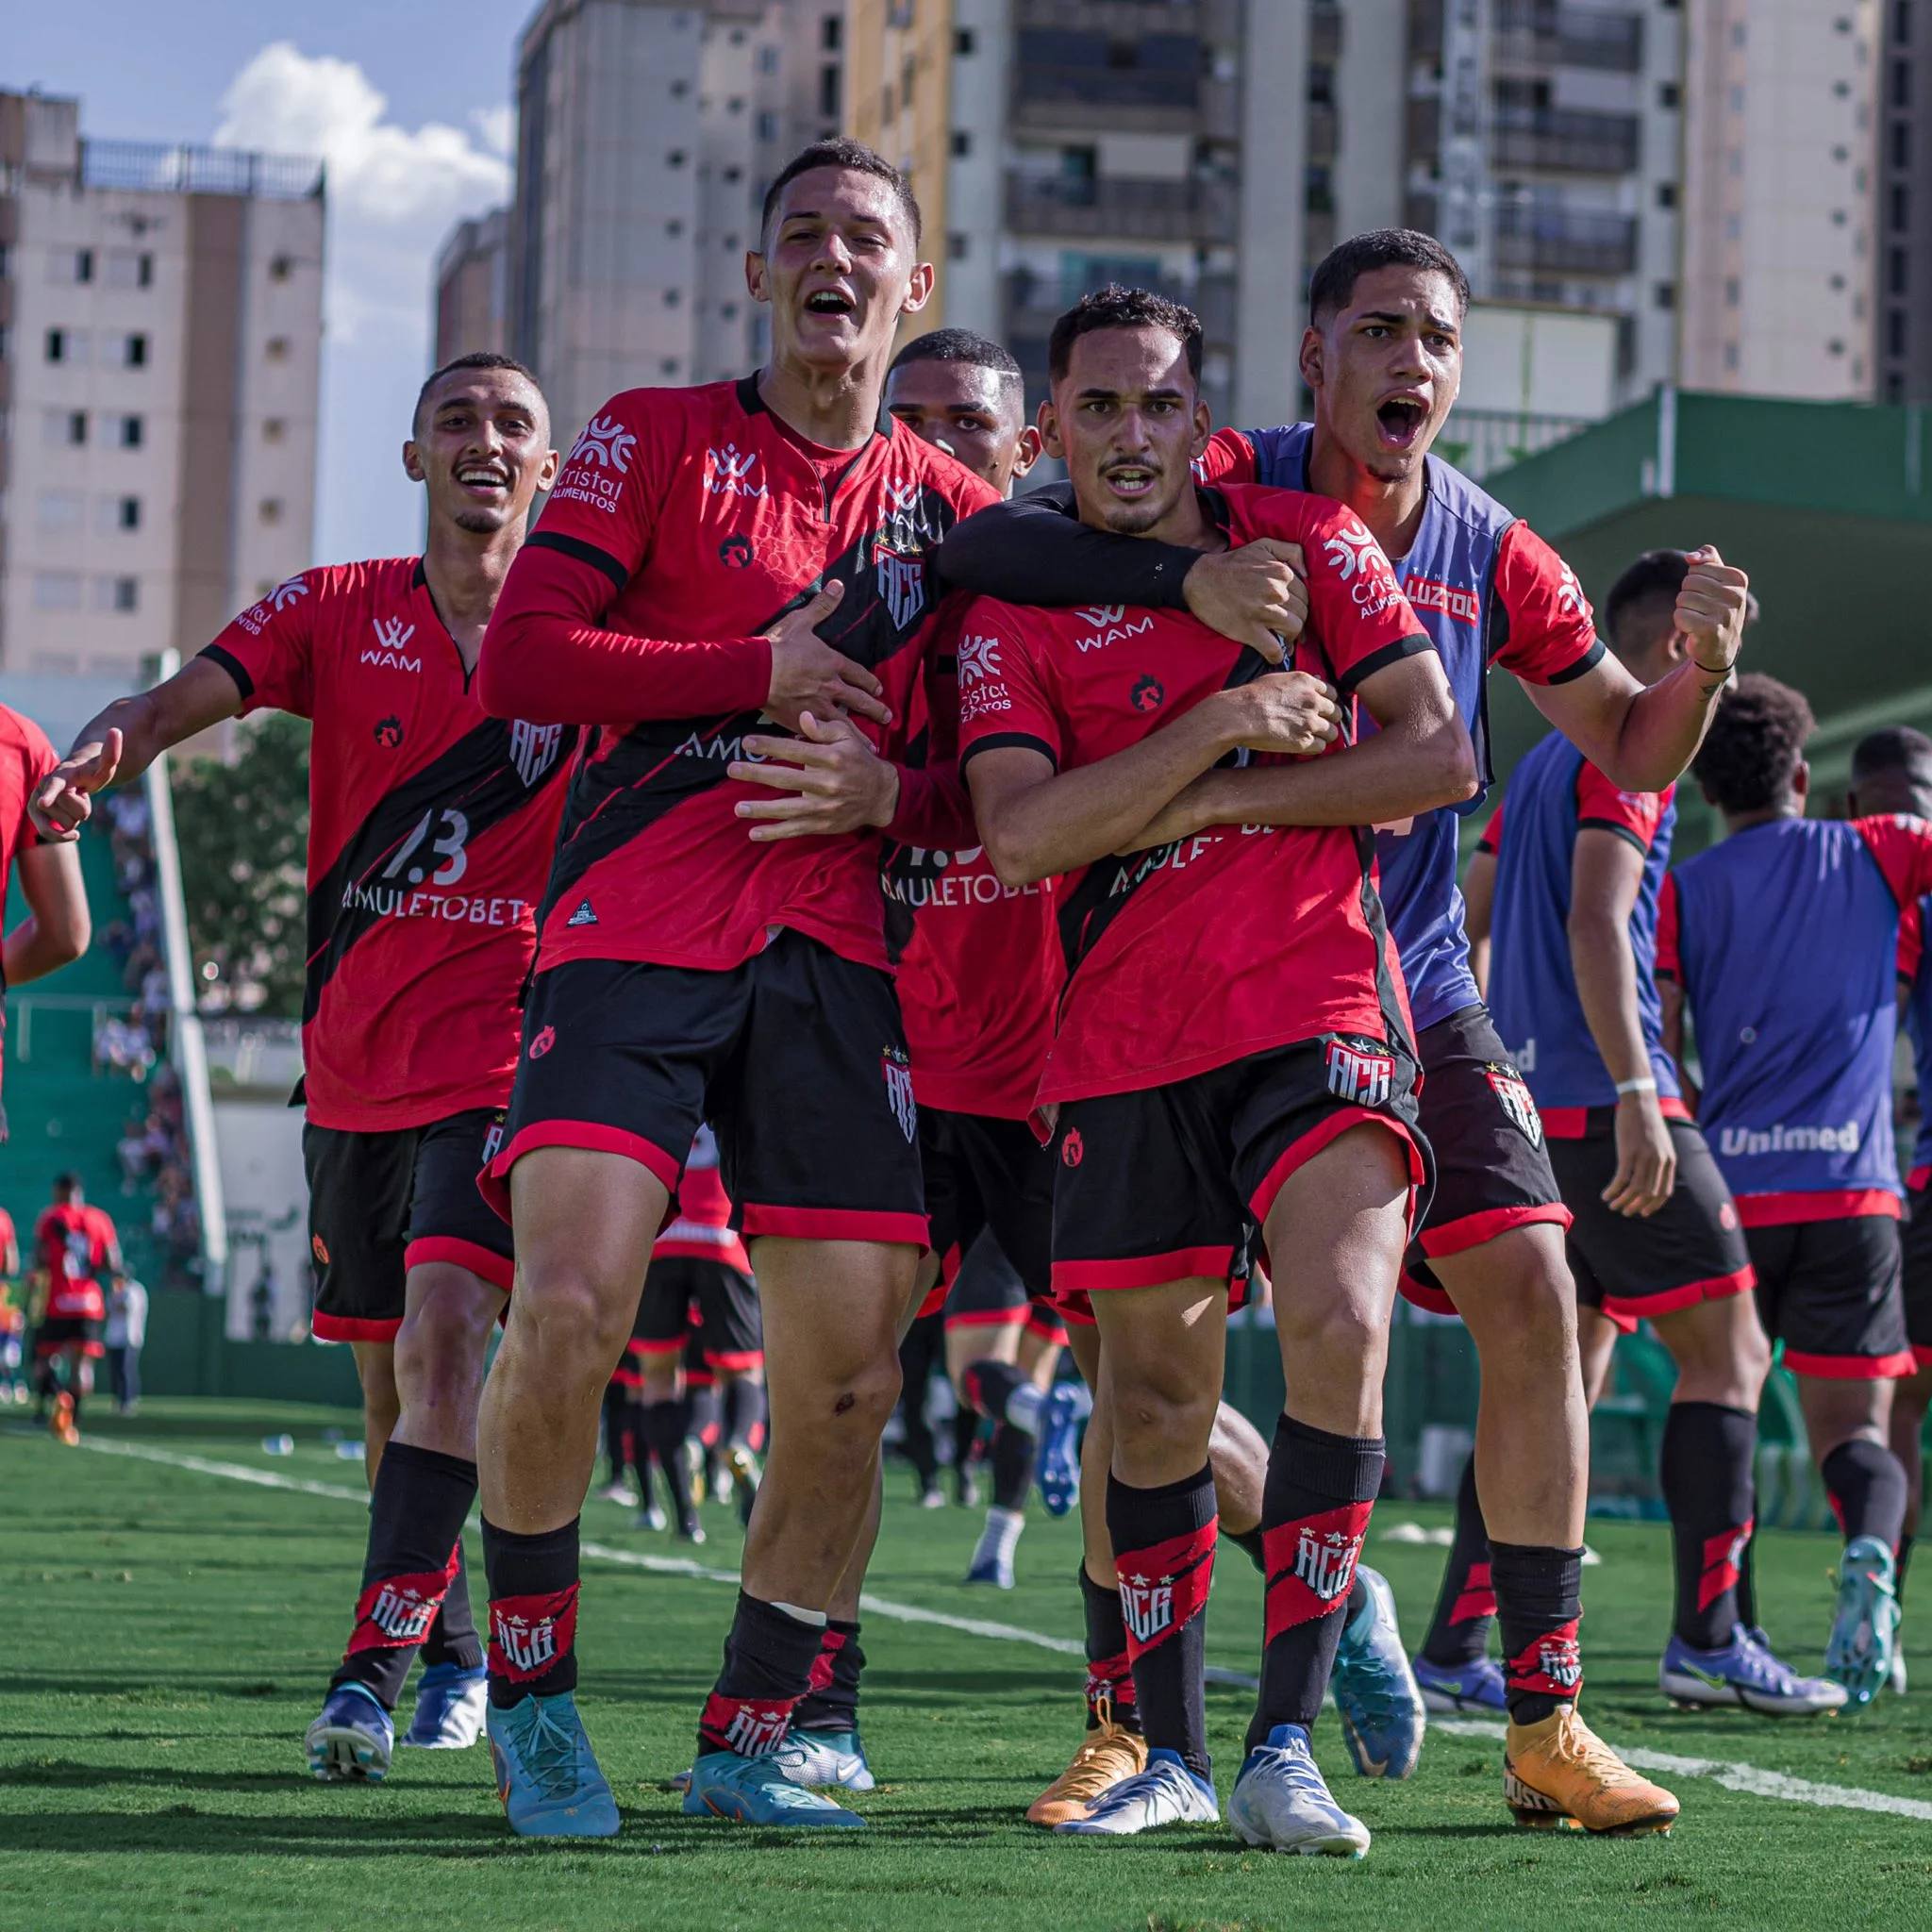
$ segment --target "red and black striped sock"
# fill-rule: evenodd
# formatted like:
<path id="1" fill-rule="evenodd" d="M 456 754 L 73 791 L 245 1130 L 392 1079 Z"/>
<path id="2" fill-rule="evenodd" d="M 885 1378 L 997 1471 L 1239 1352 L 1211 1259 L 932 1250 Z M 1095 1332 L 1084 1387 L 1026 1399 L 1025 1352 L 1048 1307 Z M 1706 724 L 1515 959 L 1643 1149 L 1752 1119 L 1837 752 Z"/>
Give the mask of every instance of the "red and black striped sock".
<path id="1" fill-rule="evenodd" d="M 482 1533 L 490 1596 L 488 1661 L 491 1703 L 498 1708 L 509 1708 L 529 1695 L 553 1695 L 575 1690 L 577 1675 L 574 1646 L 577 1618 L 579 1577 L 579 1520 L 575 1519 L 552 1531 L 529 1535 L 505 1531 L 484 1520 Z"/>
<path id="2" fill-rule="evenodd" d="M 1576 1699 L 1582 1679 L 1578 1636 L 1582 1547 L 1571 1551 L 1555 1546 L 1520 1546 L 1491 1541 L 1491 1570 L 1505 1654 L 1506 1693 L 1510 1720 L 1518 1724 L 1537 1724 Z"/>
<path id="3" fill-rule="evenodd" d="M 791 1723 L 794 1729 L 845 1732 L 858 1729 L 860 1682 L 866 1657 L 858 1642 L 859 1622 L 829 1618 L 822 1637 L 819 1653 L 812 1665 L 808 1690 L 794 1708 Z"/>
<path id="4" fill-rule="evenodd" d="M 1277 1724 L 1313 1725 L 1325 1695 L 1374 1498 L 1379 1490 L 1386 1458 L 1384 1439 L 1353 1439 L 1320 1430 L 1283 1414 L 1277 1423 L 1265 1478 L 1262 1523 L 1267 1578 L 1265 1644 L 1257 1712 L 1248 1731 L 1247 1749 L 1258 1748 Z"/>
<path id="5" fill-rule="evenodd" d="M 721 1672 L 700 1719 L 697 1747 L 700 1755 L 726 1752 L 752 1758 L 774 1751 L 784 1740 L 797 1706 L 808 1691 L 829 1624 L 799 1617 L 785 1607 L 754 1598 L 741 1590 Z"/>
<path id="6" fill-rule="evenodd" d="M 1432 1623 L 1422 1647 L 1422 1655 L 1432 1663 L 1453 1669 L 1472 1664 L 1485 1655 L 1496 1607 L 1491 1579 L 1490 1545 L 1478 1498 L 1473 1454 L 1466 1463 L 1457 1491 L 1453 1544 L 1446 1563 Z"/>
<path id="7" fill-rule="evenodd" d="M 1133 1674 L 1127 1653 L 1127 1638 L 1118 1584 L 1109 1588 L 1094 1581 L 1082 1563 L 1079 1574 L 1085 1616 L 1088 1672 L 1086 1693 L 1088 1730 L 1098 1730 L 1107 1719 L 1126 1729 L 1139 1732 L 1141 1725 Z"/>
<path id="8" fill-rule="evenodd" d="M 1757 1419 L 1752 1411 L 1704 1401 L 1672 1404 L 1663 1435 L 1660 1463 L 1661 1486 L 1673 1526 L 1676 1590 L 1674 1630 L 1680 1641 L 1705 1651 L 1728 1645 L 1741 1617 L 1738 1592 L 1743 1554 L 1754 1525 Z"/>
<path id="9" fill-rule="evenodd" d="M 477 1490 L 475 1462 L 392 1441 L 383 1453 L 371 1500 L 367 1552 L 354 1630 L 331 1685 L 358 1682 L 393 1711 L 412 1661 L 441 1624 L 443 1636 L 435 1661 L 454 1660 L 457 1639 L 467 1629 L 468 1644 L 459 1652 L 473 1669 L 483 1661 L 464 1592 L 457 1604 L 458 1624 L 446 1622 L 450 1594 L 460 1576 L 460 1533 Z"/>
<path id="10" fill-rule="evenodd" d="M 1216 1499 L 1211 1469 L 1206 1465 L 1193 1476 L 1152 1489 L 1132 1488 L 1109 1474 L 1107 1495 L 1108 1526 L 1113 1545 L 1127 1650 L 1142 1726 L 1151 1748 L 1172 1749 L 1202 1778 L 1210 1775 L 1205 1716 L 1205 1612 L 1212 1574 L 1217 1524 Z"/>

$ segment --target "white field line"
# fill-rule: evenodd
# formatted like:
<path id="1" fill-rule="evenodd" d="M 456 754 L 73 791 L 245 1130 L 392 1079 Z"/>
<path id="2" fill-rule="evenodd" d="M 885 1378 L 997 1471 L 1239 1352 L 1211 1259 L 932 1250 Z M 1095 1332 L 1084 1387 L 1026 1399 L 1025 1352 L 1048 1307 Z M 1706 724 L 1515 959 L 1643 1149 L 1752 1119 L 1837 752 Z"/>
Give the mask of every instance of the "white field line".
<path id="1" fill-rule="evenodd" d="M 1829 1808 L 1848 1808 L 1932 1822 L 1932 1802 L 1807 1780 L 1742 1763 L 1619 1747 L 1624 1760 L 1635 1768 L 1682 1777 L 1707 1778 L 1725 1789 L 1744 1794 Z M 99 1453 L 133 1457 L 251 1485 L 367 1506 L 367 1491 L 145 1445 L 84 1438 L 82 1446 Z M 1083 1643 L 993 1621 L 958 1617 L 867 1594 L 859 1599 L 862 1610 L 888 1620 L 938 1626 L 991 1641 L 1023 1642 L 1061 1655 L 1084 1656 Z M 735 1586 L 741 1581 L 737 1572 L 704 1566 L 689 1559 L 658 1557 L 586 1541 L 581 1546 L 584 1557 L 654 1574 Z M 1428 1727 L 1449 1735 L 1502 1741 L 1507 1733 L 1502 1723 L 1431 1715 Z M 1231 1671 L 1209 1670 L 1208 1679 L 1241 1688 L 1255 1688 L 1256 1678 Z M 15 1426 L 8 1434 L 29 1433 Z"/>

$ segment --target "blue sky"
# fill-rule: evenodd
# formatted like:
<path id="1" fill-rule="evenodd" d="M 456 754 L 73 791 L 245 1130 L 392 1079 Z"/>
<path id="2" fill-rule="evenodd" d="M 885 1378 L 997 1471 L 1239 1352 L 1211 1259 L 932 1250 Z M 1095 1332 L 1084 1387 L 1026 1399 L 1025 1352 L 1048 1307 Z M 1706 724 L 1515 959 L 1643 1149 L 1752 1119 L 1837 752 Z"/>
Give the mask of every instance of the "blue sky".
<path id="1" fill-rule="evenodd" d="M 0 85 L 80 96 L 83 131 L 99 137 L 211 142 L 323 154 L 330 164 L 330 230 L 322 406 L 323 426 L 316 556 L 323 560 L 410 551 L 420 541 L 419 492 L 402 476 L 398 453 L 415 390 L 427 367 L 431 274 L 435 251 L 455 220 L 502 200 L 508 179 L 510 83 L 516 39 L 536 0 L 468 0 L 461 6 L 344 0 L 299 8 L 281 0 L 174 0 L 167 6 L 96 0 L 92 4 L 11 8 L 0 49 Z"/>

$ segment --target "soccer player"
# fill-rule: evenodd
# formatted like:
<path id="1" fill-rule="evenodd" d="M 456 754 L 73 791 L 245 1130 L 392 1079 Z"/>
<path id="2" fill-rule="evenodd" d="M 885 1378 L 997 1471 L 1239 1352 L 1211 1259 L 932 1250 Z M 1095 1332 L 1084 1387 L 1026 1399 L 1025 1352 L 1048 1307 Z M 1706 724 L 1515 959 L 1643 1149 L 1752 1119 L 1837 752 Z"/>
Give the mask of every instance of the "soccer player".
<path id="1" fill-rule="evenodd" d="M 881 832 L 925 850 L 963 850 L 974 836 L 957 774 L 905 764 L 908 716 L 939 636 L 924 556 L 955 520 L 994 498 L 989 485 L 878 412 L 894 329 L 931 291 L 915 202 L 897 170 L 854 141 L 803 149 L 773 182 L 746 272 L 754 298 L 771 307 L 772 359 L 740 383 L 628 391 L 599 409 L 565 464 L 540 527 L 513 569 L 481 658 L 485 706 L 600 727 L 574 784 L 545 903 L 511 1117 L 489 1183 L 516 1224 L 519 1283 L 478 1421 L 485 1545 L 491 1593 L 491 1734 L 511 1826 L 525 1835 L 611 1835 L 619 1818 L 575 1707 L 578 1514 L 594 1454 L 598 1397 L 627 1336 L 650 1244 L 666 1217 L 701 1118 L 717 1131 L 724 1179 L 758 1275 L 767 1341 L 772 1438 L 722 1673 L 703 1712 L 688 1809 L 747 1822 L 851 1826 L 857 1815 L 788 1781 L 771 1760 L 818 1662 L 831 1599 L 874 1502 L 880 1434 L 899 1393 L 896 1340 L 927 1235 L 910 1064 L 888 963 L 878 872 Z M 841 775 L 860 766 L 874 776 L 855 804 Z"/>
<path id="2" fill-rule="evenodd" d="M 37 1220 L 34 1235 L 35 1259 L 47 1283 L 42 1315 L 36 1333 L 35 1353 L 47 1385 L 54 1388 L 50 1426 L 58 1439 L 71 1445 L 78 1441 L 78 1425 L 84 1401 L 92 1391 L 92 1363 L 104 1355 L 103 1331 L 108 1308 L 103 1276 L 115 1280 L 123 1272 L 118 1237 L 110 1217 L 87 1203 L 78 1175 L 63 1172 L 52 1183 L 52 1201 Z M 66 1385 L 58 1389 L 58 1376 L 64 1364 Z"/>
<path id="3" fill-rule="evenodd" d="M 1697 1115 L 1734 1196 L 1756 1274 L 1758 1312 L 1796 1380 L 1809 1444 L 1846 1540 L 1824 1674 L 1848 1691 L 1848 1710 L 1867 1707 L 1890 1675 L 1897 1621 L 1895 1555 L 1904 1532 L 1908 1479 L 1888 1440 L 1893 1380 L 1915 1373 L 1902 1297 L 1899 1225 L 1902 1197 L 1891 1123 L 1891 1071 L 1897 1026 L 1896 967 L 1902 911 L 1932 888 L 1932 824 L 1907 816 L 1807 821 L 1808 770 L 1802 754 L 1814 722 L 1803 694 L 1766 676 L 1748 676 L 1724 699 L 1691 771 L 1726 826 L 1726 839 L 1672 872 L 1660 900 L 1657 951 L 1665 1045 L 1681 1063 L 1685 1019 L 1694 1022 L 1703 1085 Z"/>
<path id="4" fill-rule="evenodd" d="M 1440 1174 L 1403 1291 L 1465 1319 L 1483 1362 L 1475 1463 L 1507 1657 L 1504 1675 L 1475 1659 L 1465 1672 L 1419 1671 L 1425 1696 L 1509 1712 L 1513 1774 L 1541 1778 L 1586 1824 L 1614 1826 L 1626 1811 L 1624 1790 L 1574 1714 L 1589 1441 L 1562 1233 L 1568 1223 L 1533 1110 L 1471 977 L 1457 879 L 1457 810 L 1387 816 L 1376 836 L 1381 889 L 1413 1007 L 1424 1069 L 1422 1127 L 1440 1154 Z M 1216 436 L 1205 456 L 1204 474 L 1317 491 L 1346 503 L 1389 556 L 1441 658 L 1488 783 L 1485 678 L 1491 663 L 1514 672 L 1538 708 L 1622 787 L 1653 790 L 1675 780 L 1697 744 L 1740 640 L 1747 591 L 1743 573 L 1701 555 L 1685 597 L 1705 671 L 1689 664 L 1646 691 L 1595 639 L 1591 610 L 1571 571 L 1519 518 L 1429 452 L 1457 397 L 1468 283 L 1454 257 L 1431 237 L 1407 229 L 1357 235 L 1330 253 L 1312 277 L 1299 367 L 1314 397 L 1314 423 Z M 1068 601 L 1194 604 L 1195 563 L 1181 550 L 1078 528 L 1047 491 L 963 524 L 941 549 L 949 579 L 1010 600 L 1033 595 L 1008 559 L 1008 531 L 1023 519 L 1059 528 L 1066 557 L 1059 582 Z M 1334 1686 L 1358 1771 L 1411 1764 L 1420 1740 L 1391 1624 L 1364 1606 L 1353 1616 Z M 1215 625 L 1267 651 L 1280 604 Z M 1198 781 L 1203 800 L 1235 779 L 1216 772 Z M 1652 1804 L 1640 1779 L 1629 1788 L 1639 1811 Z"/>
<path id="5" fill-rule="evenodd" d="M 638 1363 L 639 1383 L 632 1421 L 643 1505 L 638 1526 L 649 1527 L 648 1465 L 654 1456 L 670 1486 L 679 1538 L 697 1544 L 705 1541 L 685 1457 L 692 1413 L 683 1359 L 694 1328 L 703 1363 L 720 1385 L 724 1458 L 743 1522 L 748 1524 L 760 1475 L 758 1450 L 764 1438 L 763 1347 L 757 1291 L 742 1241 L 730 1225 L 731 1204 L 720 1176 L 717 1141 L 708 1127 L 701 1127 L 687 1157 L 676 1217 L 657 1236 L 628 1350 Z"/>
<path id="6" fill-rule="evenodd" d="M 1665 1054 L 1655 964 L 1657 903 L 1676 817 L 1673 791 L 1636 793 L 1616 789 L 1562 735 L 1551 733 L 1518 763 L 1506 806 L 1491 821 L 1474 866 L 1494 871 L 1471 882 L 1472 907 L 1490 901 L 1491 1009 L 1532 1095 L 1573 1221 L 1568 1246 L 1579 1298 L 1586 1396 L 1600 1391 L 1616 1335 L 1647 1318 L 1678 1367 L 1661 1449 L 1661 1485 L 1673 1524 L 1676 1585 L 1672 1635 L 1659 1665 L 1659 1686 L 1679 1704 L 1740 1706 L 1770 1715 L 1819 1713 L 1844 1703 L 1838 1684 L 1799 1675 L 1772 1653 L 1738 1601 L 1742 1554 L 1753 1530 L 1757 1407 L 1772 1357 L 1749 1291 L 1755 1280 L 1736 1208 Z M 1670 675 L 1693 650 L 1680 606 L 1692 559 L 1676 550 L 1643 555 L 1616 580 L 1605 606 L 1610 647 L 1646 687 Z M 1487 1559 L 1479 1516 L 1458 1506 L 1457 1550 L 1465 1562 Z M 1488 1622 L 1449 1608 L 1450 1633 L 1479 1643 Z"/>
<path id="7" fill-rule="evenodd" d="M 1913 1373 L 1894 1381 L 1890 1442 L 1907 1477 L 1907 1505 L 1898 1554 L 1896 1583 L 1900 1601 L 1923 1506 L 1923 1432 L 1932 1391 L 1932 972 L 1923 943 L 1932 903 L 1923 898 L 1904 917 L 1900 966 L 1904 1021 L 1914 1057 L 1920 1124 L 1907 1182 L 1907 1219 L 1902 1233 L 1903 1289 L 1907 1332 L 1916 1363 Z M 1854 747 L 1847 811 L 1853 817 L 1897 811 L 1932 820 L 1932 738 L 1910 727 L 1893 726 L 1870 733 Z M 1892 1689 L 1903 1690 L 1903 1654 L 1894 1658 Z"/>
<path id="8" fill-rule="evenodd" d="M 475 1425 L 487 1341 L 512 1279 L 509 1233 L 478 1195 L 475 1177 L 499 1131 L 517 1054 L 518 1007 L 573 741 L 561 726 L 486 717 L 474 688 L 481 639 L 537 493 L 557 475 L 544 399 L 526 370 L 488 352 L 464 357 L 431 375 L 419 395 L 402 462 L 428 497 L 425 555 L 313 569 L 287 581 L 238 617 L 174 677 L 99 714 L 35 797 L 37 823 L 72 839 L 96 790 L 136 777 L 158 753 L 224 719 L 272 707 L 312 720 L 308 956 L 303 1040 L 311 1245 L 320 1274 L 313 1332 L 353 1345 L 361 1380 L 372 1506 L 366 1567 L 348 1647 L 305 1744 L 316 1777 L 380 1779 L 391 1761 L 393 1707 L 419 1648 L 425 1660 L 408 1743 L 448 1749 L 474 1743 L 482 1722 L 483 1661 L 463 1578 L 460 1532 L 475 1494 Z"/>
<path id="9" fill-rule="evenodd" d="M 1271 1256 L 1288 1401 L 1269 1463 L 1263 1509 L 1269 1610 L 1259 1703 L 1229 1808 L 1238 1834 L 1256 1845 L 1360 1856 L 1369 1835 L 1330 1799 L 1308 1747 L 1383 1463 L 1379 1387 L 1411 1200 L 1426 1184 L 1426 1150 L 1414 1125 L 1415 1060 L 1374 884 L 1367 822 L 1448 804 L 1474 789 L 1474 763 L 1442 672 L 1371 534 L 1346 508 L 1302 493 L 1238 490 L 1205 500 L 1189 469 L 1208 438 L 1198 318 L 1160 297 L 1114 286 L 1074 306 L 1053 328 L 1044 441 L 1066 462 L 1082 521 L 1122 534 L 1208 550 L 1249 536 L 1306 544 L 1313 616 L 1297 654 L 1325 673 L 1271 672 L 1260 655 L 1184 616 L 1136 607 L 1046 611 L 980 600 L 964 616 L 959 654 L 962 751 L 981 834 L 1002 881 L 1014 887 L 1062 874 L 1057 914 L 1070 974 L 1037 1104 L 1055 1109 L 1054 1285 L 1091 1303 L 1112 1401 L 1113 1455 L 1106 1507 L 1149 1762 L 1060 1830 L 1110 1836 L 1219 1816 L 1204 1734 L 1203 1622 L 1217 1530 L 1209 1440 L 1222 1382 L 1225 1317 L 1261 1244 Z M 1294 762 L 1336 741 L 1344 699 L 1367 708 L 1383 729 L 1346 757 Z M 1194 783 L 1224 759 L 1244 764 L 1262 759 L 1205 798 Z"/>

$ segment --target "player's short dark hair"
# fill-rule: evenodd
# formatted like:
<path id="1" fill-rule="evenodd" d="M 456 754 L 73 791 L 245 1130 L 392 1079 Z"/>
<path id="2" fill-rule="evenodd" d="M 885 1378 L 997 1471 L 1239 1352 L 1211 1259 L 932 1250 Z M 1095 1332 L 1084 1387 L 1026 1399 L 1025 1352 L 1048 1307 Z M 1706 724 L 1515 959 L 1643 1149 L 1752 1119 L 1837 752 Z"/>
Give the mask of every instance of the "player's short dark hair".
<path id="1" fill-rule="evenodd" d="M 990 371 L 998 377 L 1002 397 L 1024 398 L 1024 373 L 1016 358 L 1001 344 L 968 329 L 946 327 L 928 331 L 911 339 L 893 358 L 887 375 L 906 365 L 925 361 L 962 364 Z"/>
<path id="2" fill-rule="evenodd" d="M 1452 252 L 1434 237 L 1413 228 L 1381 228 L 1356 235 L 1334 246 L 1317 266 L 1309 282 L 1309 320 L 1316 325 L 1348 305 L 1360 276 L 1388 267 L 1407 267 L 1441 274 L 1452 283 L 1459 313 L 1467 311 L 1472 291 L 1463 268 Z"/>
<path id="3" fill-rule="evenodd" d="M 1890 725 L 1873 731 L 1859 740 L 1852 753 L 1851 773 L 1854 783 L 1881 774 L 1898 773 L 1919 777 L 1932 771 L 1932 737 L 1908 725 Z"/>
<path id="4" fill-rule="evenodd" d="M 1702 788 L 1721 810 L 1738 814 L 1775 806 L 1787 791 L 1816 722 L 1805 694 L 1761 673 L 1745 674 L 1723 696 L 1690 770 Z"/>
<path id="5" fill-rule="evenodd" d="M 1641 647 L 1650 641 L 1630 636 L 1626 628 L 1628 619 L 1641 608 L 1662 602 L 1674 608 L 1690 568 L 1688 554 L 1680 550 L 1661 547 L 1642 554 L 1621 574 L 1606 596 L 1604 607 L 1605 629 L 1614 648 Z"/>
<path id="6" fill-rule="evenodd" d="M 760 238 L 769 231 L 783 190 L 794 177 L 818 169 L 839 169 L 865 174 L 887 183 L 891 189 L 900 211 L 909 225 L 915 249 L 923 237 L 923 218 L 920 206 L 905 175 L 876 151 L 856 139 L 841 136 L 814 142 L 801 150 L 780 170 L 766 192 L 760 210 Z"/>
<path id="7" fill-rule="evenodd" d="M 451 375 L 467 370 L 498 370 L 509 372 L 527 381 L 542 400 L 541 387 L 533 372 L 519 360 L 504 353 L 493 351 L 474 351 L 454 358 L 432 372 L 421 388 L 412 413 L 412 434 L 419 427 L 423 412 L 436 386 Z M 547 414 L 547 399 L 543 399 Z"/>
<path id="8" fill-rule="evenodd" d="M 81 1183 L 78 1175 L 72 1172 L 63 1172 L 55 1175 L 52 1186 L 57 1192 L 70 1192 L 80 1189 Z"/>
<path id="9" fill-rule="evenodd" d="M 1101 330 L 1155 327 L 1173 334 L 1183 347 L 1190 371 L 1198 383 L 1203 364 L 1203 326 L 1197 315 L 1189 308 L 1150 291 L 1113 283 L 1085 295 L 1057 319 L 1050 333 L 1048 357 L 1050 383 L 1058 383 L 1068 372 L 1074 343 L 1082 337 Z"/>

